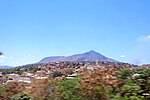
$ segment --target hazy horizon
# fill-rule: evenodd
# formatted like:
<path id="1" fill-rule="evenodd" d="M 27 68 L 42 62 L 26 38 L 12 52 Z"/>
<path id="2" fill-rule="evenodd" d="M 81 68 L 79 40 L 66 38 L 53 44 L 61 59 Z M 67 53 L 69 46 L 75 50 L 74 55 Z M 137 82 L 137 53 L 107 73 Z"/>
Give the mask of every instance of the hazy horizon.
<path id="1" fill-rule="evenodd" d="M 14 66 L 28 64 L 37 62 L 41 60 L 42 58 L 50 56 L 66 56 L 83 53 L 92 50 L 98 52 L 107 57 L 112 58 L 119 61 L 131 63 L 138 64 L 150 63 L 150 28 L 149 30 L 150 22 L 150 12 L 149 14 L 150 6 L 149 7 L 150 1 L 148 0 L 141 1 L 141 0 L 105 0 L 64 0 L 66 1 L 58 0 L 53 1 L 45 0 L 44 1 L 38 0 L 10 0 L 6 1 L 2 0 L 4 1 L 0 1 L 0 14 L 1 12 L 0 20 L 0 32 L 1 36 L 0 43 L 0 51 L 5 54 L 0 56 L 0 65 L 7 65 Z"/>

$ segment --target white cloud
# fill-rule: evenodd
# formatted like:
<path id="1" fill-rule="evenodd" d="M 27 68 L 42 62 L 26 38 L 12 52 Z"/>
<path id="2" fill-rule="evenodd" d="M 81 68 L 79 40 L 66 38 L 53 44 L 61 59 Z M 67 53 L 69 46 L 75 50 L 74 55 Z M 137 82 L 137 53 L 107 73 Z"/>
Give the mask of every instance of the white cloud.
<path id="1" fill-rule="evenodd" d="M 0 64 L 6 63 L 4 61 L 4 59 L 0 59 Z"/>
<path id="2" fill-rule="evenodd" d="M 0 64 L 1 64 L 5 63 L 4 59 L 7 58 L 3 55 L 0 55 Z"/>
<path id="3" fill-rule="evenodd" d="M 123 58 L 127 57 L 124 55 L 119 56 L 122 58 Z"/>
<path id="4" fill-rule="evenodd" d="M 8 58 L 10 59 L 14 59 L 14 57 L 12 56 L 10 57 Z"/>
<path id="5" fill-rule="evenodd" d="M 150 42 L 150 35 L 146 35 L 148 36 L 141 36 L 137 38 L 137 41 L 142 42 Z"/>
<path id="6" fill-rule="evenodd" d="M 108 57 L 112 59 L 114 58 L 112 57 Z"/>
<path id="7" fill-rule="evenodd" d="M 146 37 L 150 38 L 150 34 L 149 36 Z"/>
<path id="8" fill-rule="evenodd" d="M 44 56 L 43 52 L 42 54 L 41 52 L 40 56 Z"/>
<path id="9" fill-rule="evenodd" d="M 14 57 L 12 56 L 9 57 L 2 55 L 0 57 L 0 66 L 2 64 L 3 65 L 7 65 L 9 63 L 10 66 L 13 60 L 14 62 Z"/>
<path id="10" fill-rule="evenodd" d="M 32 55 L 30 54 L 28 54 L 27 57 L 32 57 Z"/>
<path id="11" fill-rule="evenodd" d="M 0 55 L 0 59 L 2 59 L 6 57 L 4 55 Z"/>

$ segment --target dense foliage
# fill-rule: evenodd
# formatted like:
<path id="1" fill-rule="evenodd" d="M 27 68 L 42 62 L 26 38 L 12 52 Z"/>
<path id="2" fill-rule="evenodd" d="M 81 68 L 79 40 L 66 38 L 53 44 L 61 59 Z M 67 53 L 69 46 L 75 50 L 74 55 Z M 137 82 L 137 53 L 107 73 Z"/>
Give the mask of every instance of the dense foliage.
<path id="1" fill-rule="evenodd" d="M 0 87 L 0 100 L 150 100 L 150 69 L 141 67 L 137 68 L 99 68 L 99 67 L 92 70 L 83 69 L 79 74 L 78 72 L 78 76 L 74 78 L 68 79 L 60 76 L 67 74 L 65 73 L 73 74 L 73 72 L 71 71 L 63 70 L 54 72 L 52 77 L 49 77 L 49 79 L 38 79 L 32 80 L 32 82 L 30 85 L 25 83 L 13 82 L 5 84 L 1 84 Z"/>
<path id="2" fill-rule="evenodd" d="M 12 97 L 11 96 L 11 100 L 34 100 L 32 97 L 26 94 L 17 94 Z"/>
<path id="3" fill-rule="evenodd" d="M 141 69 L 133 70 L 134 71 L 127 70 L 123 70 L 121 73 L 121 77 L 124 82 L 124 84 L 120 89 L 118 93 L 120 97 L 124 98 L 126 100 L 150 100 L 150 69 L 148 68 L 139 68 Z"/>

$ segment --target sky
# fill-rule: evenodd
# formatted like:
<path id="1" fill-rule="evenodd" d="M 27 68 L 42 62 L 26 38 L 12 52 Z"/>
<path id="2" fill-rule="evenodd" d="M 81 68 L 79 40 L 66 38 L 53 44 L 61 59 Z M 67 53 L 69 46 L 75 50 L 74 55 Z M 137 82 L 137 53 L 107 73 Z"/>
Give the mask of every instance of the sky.
<path id="1" fill-rule="evenodd" d="M 120 61 L 136 64 L 141 64 L 150 63 L 150 24 L 150 5 L 149 7 L 150 1 L 148 0 L 0 0 L 0 50 L 4 55 L 0 56 L 0 65 L 6 65 L 15 66 L 33 63 L 40 61 L 42 58 L 50 56 L 67 56 L 75 54 L 82 53 L 92 50 L 94 50 L 106 56 L 114 59 Z"/>

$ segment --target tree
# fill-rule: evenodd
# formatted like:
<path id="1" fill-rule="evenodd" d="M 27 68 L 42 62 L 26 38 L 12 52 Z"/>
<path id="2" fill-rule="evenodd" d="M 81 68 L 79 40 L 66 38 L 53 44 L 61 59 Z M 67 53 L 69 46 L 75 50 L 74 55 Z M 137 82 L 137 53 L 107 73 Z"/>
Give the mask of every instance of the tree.
<path id="1" fill-rule="evenodd" d="M 64 78 L 64 79 L 60 81 L 59 86 L 60 96 L 61 94 L 61 100 L 87 100 L 86 96 L 84 94 L 83 88 L 82 87 L 80 83 L 79 84 L 80 79 L 79 78 L 69 79 Z"/>
<path id="2" fill-rule="evenodd" d="M 1 85 L 0 88 L 1 88 L 0 91 L 0 100 L 10 100 L 11 97 L 15 95 L 24 91 L 25 89 L 26 84 L 17 82 L 10 82 L 4 85 Z"/>
<path id="3" fill-rule="evenodd" d="M 0 96 L 1 100 L 5 100 L 6 98 L 5 99 L 6 95 L 6 91 L 5 93 L 6 87 L 4 84 L 1 84 L 0 87 Z"/>
<path id="4" fill-rule="evenodd" d="M 62 73 L 57 71 L 56 70 L 53 74 L 54 79 L 55 77 L 59 77 L 62 76 Z"/>
<path id="5" fill-rule="evenodd" d="M 120 70 L 121 69 L 109 67 L 110 68 L 98 68 L 100 67 L 96 68 L 92 70 L 88 70 L 86 72 L 86 70 L 84 71 L 80 74 L 82 79 L 82 85 L 85 90 L 85 92 L 88 98 L 88 100 L 109 100 L 113 98 L 113 96 L 115 96 L 119 89 L 123 84 L 124 83 L 120 80 L 119 79 L 119 74 L 118 74 Z"/>
<path id="6" fill-rule="evenodd" d="M 17 94 L 11 97 L 11 100 L 34 100 L 32 97 L 26 94 L 22 93 L 18 94 Z"/>
<path id="7" fill-rule="evenodd" d="M 125 74 L 119 74 L 123 76 L 120 77 L 123 77 L 124 84 L 121 88 L 120 86 L 120 89 L 117 94 L 119 95 L 118 98 L 122 97 L 123 98 L 126 100 L 150 100 L 150 69 L 144 68 L 139 68 L 136 70 L 132 71 L 132 74 L 127 72 L 131 72 L 126 70 L 122 71 Z"/>

